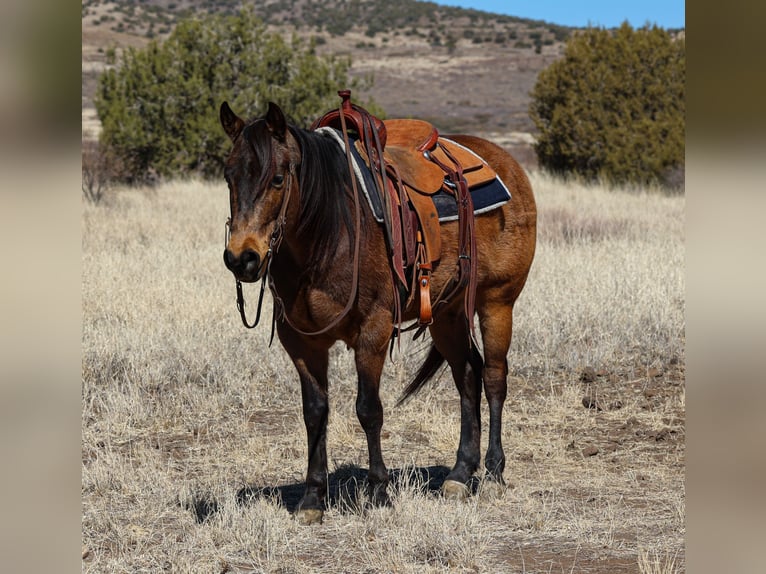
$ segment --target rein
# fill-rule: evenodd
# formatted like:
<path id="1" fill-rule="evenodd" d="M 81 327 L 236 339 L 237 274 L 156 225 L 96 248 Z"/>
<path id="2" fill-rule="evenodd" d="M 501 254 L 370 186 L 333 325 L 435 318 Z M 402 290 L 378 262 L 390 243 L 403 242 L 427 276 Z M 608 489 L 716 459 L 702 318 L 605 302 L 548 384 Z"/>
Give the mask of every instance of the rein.
<path id="1" fill-rule="evenodd" d="M 236 284 L 237 306 L 242 322 L 246 328 L 251 329 L 258 325 L 260 319 L 266 280 L 270 275 L 270 268 L 273 254 L 278 250 L 284 235 L 283 230 L 286 223 L 286 213 L 289 202 L 292 185 L 292 176 L 295 169 L 294 164 L 290 164 L 286 184 L 286 189 L 276 222 L 275 228 L 272 233 L 269 244 L 269 248 L 258 270 L 259 275 L 265 266 L 265 272 L 262 278 L 261 287 L 257 307 L 257 311 L 255 321 L 251 324 L 248 323 L 245 310 L 245 304 L 242 283 L 240 280 L 235 278 Z M 231 217 L 226 223 L 225 245 L 228 245 L 230 234 Z"/>
<path id="2" fill-rule="evenodd" d="M 260 320 L 265 284 L 267 280 L 275 303 L 272 315 L 272 326 L 270 344 L 273 340 L 275 323 L 277 318 L 276 306 L 279 306 L 279 317 L 283 320 L 294 330 L 303 336 L 317 336 L 325 333 L 339 324 L 342 319 L 346 317 L 352 308 L 358 291 L 361 232 L 361 208 L 356 177 L 354 171 L 346 123 L 341 109 L 340 116 L 347 160 L 352 184 L 355 208 L 355 234 L 353 264 L 352 284 L 348 300 L 343 310 L 326 326 L 316 331 L 311 332 L 300 329 L 292 322 L 287 314 L 284 304 L 277 292 L 270 271 L 273 256 L 278 250 L 284 235 L 284 227 L 286 223 L 286 215 L 292 187 L 292 176 L 295 166 L 291 164 L 288 173 L 285 192 L 276 225 L 270 240 L 269 248 L 258 272 L 265 266 L 257 307 L 256 318 L 252 324 L 248 323 L 245 311 L 245 304 L 242 285 L 240 280 L 236 278 L 237 307 L 244 326 L 249 329 L 254 328 Z M 226 224 L 226 244 L 228 244 L 230 223 L 230 218 Z"/>

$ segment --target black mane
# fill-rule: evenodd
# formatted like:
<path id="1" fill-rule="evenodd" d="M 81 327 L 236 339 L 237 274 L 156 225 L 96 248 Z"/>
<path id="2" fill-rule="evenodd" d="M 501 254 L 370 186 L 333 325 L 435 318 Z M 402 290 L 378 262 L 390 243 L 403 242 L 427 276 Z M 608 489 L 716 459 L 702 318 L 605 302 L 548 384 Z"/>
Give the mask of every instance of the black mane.
<path id="1" fill-rule="evenodd" d="M 298 175 L 300 183 L 300 211 L 298 229 L 298 236 L 309 248 L 312 267 L 324 265 L 345 246 L 347 252 L 351 257 L 354 234 L 354 226 L 352 213 L 351 182 L 347 160 L 344 152 L 333 139 L 316 133 L 291 126 L 290 131 L 299 144 L 302 158 Z M 341 242 L 344 226 L 347 233 L 348 242 Z"/>

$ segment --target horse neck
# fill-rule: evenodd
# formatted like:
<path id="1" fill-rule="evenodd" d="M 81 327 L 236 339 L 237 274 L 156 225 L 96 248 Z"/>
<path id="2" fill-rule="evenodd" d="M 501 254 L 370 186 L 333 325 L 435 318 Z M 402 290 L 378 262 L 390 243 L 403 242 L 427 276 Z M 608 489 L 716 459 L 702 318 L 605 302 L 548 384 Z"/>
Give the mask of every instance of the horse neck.
<path id="1" fill-rule="evenodd" d="M 335 272 L 336 265 L 350 264 L 354 243 L 350 240 L 349 225 L 353 230 L 354 212 L 353 201 L 344 190 L 344 185 L 348 185 L 348 170 L 344 151 L 330 138 L 305 130 L 295 129 L 292 134 L 299 142 L 301 149 L 301 162 L 293 181 L 286 213 L 283 241 L 276 260 L 284 260 L 274 269 L 278 274 L 291 273 L 293 282 L 296 277 L 311 277 L 311 281 L 316 281 Z"/>

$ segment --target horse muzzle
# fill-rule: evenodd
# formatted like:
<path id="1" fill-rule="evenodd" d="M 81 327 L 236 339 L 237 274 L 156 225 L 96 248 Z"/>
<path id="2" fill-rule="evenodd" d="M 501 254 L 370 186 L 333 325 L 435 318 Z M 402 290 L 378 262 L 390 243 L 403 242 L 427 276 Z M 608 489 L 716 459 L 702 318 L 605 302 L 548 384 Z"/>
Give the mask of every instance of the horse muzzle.
<path id="1" fill-rule="evenodd" d="M 259 280 L 261 276 L 265 266 L 259 254 L 255 251 L 251 249 L 244 249 L 240 254 L 235 254 L 232 250 L 227 248 L 223 254 L 224 263 L 237 279 L 243 282 L 254 282 Z"/>

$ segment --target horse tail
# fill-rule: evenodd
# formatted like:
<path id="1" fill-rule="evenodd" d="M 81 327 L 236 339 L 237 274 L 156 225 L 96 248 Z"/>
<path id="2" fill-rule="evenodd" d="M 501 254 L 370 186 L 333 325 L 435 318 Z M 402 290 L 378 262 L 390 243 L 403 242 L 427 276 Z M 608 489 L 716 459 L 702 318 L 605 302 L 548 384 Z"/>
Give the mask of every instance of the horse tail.
<path id="1" fill-rule="evenodd" d="M 414 395 L 418 393 L 422 388 L 438 371 L 446 360 L 433 343 L 425 360 L 418 371 L 415 377 L 404 390 L 396 405 L 397 407 L 402 405 Z M 484 363 L 482 355 L 474 343 L 471 347 L 468 361 L 475 374 L 479 397 L 483 384 L 483 378 L 482 376 Z"/>
<path id="2" fill-rule="evenodd" d="M 402 405 L 410 398 L 422 389 L 422 388 L 438 371 L 445 361 L 445 359 L 437 349 L 433 343 L 425 360 L 418 371 L 415 377 L 404 390 L 396 405 L 397 407 Z"/>

